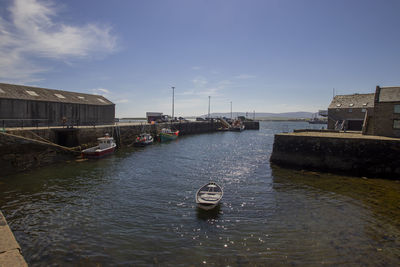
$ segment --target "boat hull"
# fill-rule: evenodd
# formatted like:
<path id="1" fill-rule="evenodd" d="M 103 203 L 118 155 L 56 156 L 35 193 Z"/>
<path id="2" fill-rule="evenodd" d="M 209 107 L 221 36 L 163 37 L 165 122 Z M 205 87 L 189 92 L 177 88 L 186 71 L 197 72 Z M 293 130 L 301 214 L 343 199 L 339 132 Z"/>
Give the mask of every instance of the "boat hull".
<path id="1" fill-rule="evenodd" d="M 135 142 L 134 145 L 136 147 L 143 147 L 149 145 L 150 145 L 154 142 Z"/>
<path id="2" fill-rule="evenodd" d="M 211 182 L 201 187 L 196 193 L 196 203 L 198 207 L 199 208 L 205 210 L 210 210 L 216 208 L 220 202 L 223 196 L 223 191 L 221 187 L 215 183 Z"/>
<path id="3" fill-rule="evenodd" d="M 203 204 L 197 203 L 197 207 L 203 210 L 211 210 L 217 207 L 219 203 L 219 202 L 216 204 Z"/>
<path id="4" fill-rule="evenodd" d="M 83 157 L 86 158 L 96 159 L 104 157 L 114 153 L 115 149 L 115 146 L 99 151 L 83 151 L 82 154 Z"/>
<path id="5" fill-rule="evenodd" d="M 178 135 L 172 134 L 160 133 L 160 141 L 163 142 L 174 140 L 178 138 Z"/>
<path id="6" fill-rule="evenodd" d="M 244 127 L 233 127 L 229 130 L 231 131 L 240 132 L 244 130 Z"/>

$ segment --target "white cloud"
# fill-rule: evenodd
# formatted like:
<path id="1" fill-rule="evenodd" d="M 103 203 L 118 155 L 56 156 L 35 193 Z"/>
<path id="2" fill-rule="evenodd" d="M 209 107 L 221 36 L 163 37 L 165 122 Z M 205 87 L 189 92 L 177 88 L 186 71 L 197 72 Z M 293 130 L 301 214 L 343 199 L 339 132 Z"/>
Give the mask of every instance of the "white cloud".
<path id="1" fill-rule="evenodd" d="M 192 80 L 192 84 L 193 83 L 195 87 L 201 87 L 205 86 L 208 82 L 204 77 L 196 77 L 196 78 Z"/>
<path id="2" fill-rule="evenodd" d="M 249 79 L 256 78 L 256 76 L 254 75 L 245 74 L 241 74 L 236 76 L 233 78 L 240 79 Z"/>
<path id="3" fill-rule="evenodd" d="M 110 27 L 89 24 L 81 26 L 73 25 L 68 25 L 55 20 L 58 12 L 51 1 L 27 0 L 14 0 L 13 4 L 8 8 L 10 20 L 6 21 L 4 18 L 0 18 L 0 79 L 26 81 L 38 80 L 35 75 L 49 70 L 35 62 L 34 59 L 43 58 L 67 61 L 74 58 L 85 58 L 100 53 L 108 53 L 116 50 L 116 37 L 112 35 Z"/>
<path id="4" fill-rule="evenodd" d="M 110 93 L 110 91 L 106 89 L 102 88 L 98 88 L 100 89 L 96 89 L 99 91 L 107 94 L 108 93 Z"/>
<path id="5" fill-rule="evenodd" d="M 129 103 L 131 102 L 128 96 L 122 96 L 119 94 L 115 94 L 113 93 L 109 90 L 105 88 L 98 88 L 89 90 L 87 90 L 93 94 L 100 95 L 101 95 L 116 104 L 120 104 Z"/>
<path id="6" fill-rule="evenodd" d="M 232 85 L 232 82 L 228 80 L 223 80 L 216 82 L 211 82 L 213 83 L 208 82 L 206 78 L 202 77 L 196 77 L 196 78 L 192 80 L 192 81 L 194 88 L 183 92 L 183 93 L 177 95 L 190 96 L 221 96 L 221 91 Z"/>
<path id="7" fill-rule="evenodd" d="M 101 95 L 105 97 L 108 97 L 111 93 L 108 89 L 102 88 L 98 88 L 89 90 L 93 94 Z"/>

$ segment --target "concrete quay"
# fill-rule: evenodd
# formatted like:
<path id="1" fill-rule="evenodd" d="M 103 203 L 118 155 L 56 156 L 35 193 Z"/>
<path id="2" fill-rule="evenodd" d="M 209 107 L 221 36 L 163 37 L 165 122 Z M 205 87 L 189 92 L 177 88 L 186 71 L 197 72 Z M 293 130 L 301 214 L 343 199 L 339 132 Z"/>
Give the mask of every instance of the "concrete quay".
<path id="1" fill-rule="evenodd" d="M 21 253 L 21 249 L 5 219 L 3 215 L 0 210 L 0 267 L 8 267 L 10 266 L 15 267 L 19 267 L 28 266 L 23 257 Z"/>
<path id="2" fill-rule="evenodd" d="M 309 131 L 305 130 L 292 133 L 283 133 L 275 135 L 272 155 L 269 162 L 280 166 L 301 169 L 315 170 L 346 174 L 350 175 L 371 177 L 378 178 L 385 178 L 400 179 L 400 173 L 400 139 L 387 137 L 365 135 L 355 132 L 349 132 Z"/>

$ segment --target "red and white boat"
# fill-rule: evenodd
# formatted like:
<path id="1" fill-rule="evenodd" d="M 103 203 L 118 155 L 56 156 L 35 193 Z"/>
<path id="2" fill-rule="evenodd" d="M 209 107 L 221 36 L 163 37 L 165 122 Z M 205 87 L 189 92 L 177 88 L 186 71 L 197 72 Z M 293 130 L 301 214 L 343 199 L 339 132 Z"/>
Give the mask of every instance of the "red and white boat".
<path id="1" fill-rule="evenodd" d="M 107 133 L 105 137 L 98 138 L 99 145 L 96 146 L 91 148 L 86 149 L 82 151 L 82 157 L 89 158 L 100 158 L 113 153 L 114 152 L 116 147 L 116 143 L 114 141 L 113 137 L 110 137 Z"/>

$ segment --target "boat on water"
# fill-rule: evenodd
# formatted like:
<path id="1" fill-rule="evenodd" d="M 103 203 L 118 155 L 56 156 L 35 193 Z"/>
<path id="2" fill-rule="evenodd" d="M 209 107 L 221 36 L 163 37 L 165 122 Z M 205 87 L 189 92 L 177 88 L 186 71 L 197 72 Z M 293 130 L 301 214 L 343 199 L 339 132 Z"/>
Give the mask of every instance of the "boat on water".
<path id="1" fill-rule="evenodd" d="M 141 147 L 152 144 L 154 141 L 154 140 L 151 134 L 145 133 L 141 133 L 143 134 L 139 135 L 134 143 L 134 146 Z"/>
<path id="2" fill-rule="evenodd" d="M 309 120 L 308 123 L 311 124 L 327 124 L 327 120 L 317 118 L 313 118 Z"/>
<path id="3" fill-rule="evenodd" d="M 178 138 L 179 134 L 179 130 L 173 131 L 171 129 L 167 128 L 163 128 L 160 133 L 159 136 L 160 137 L 160 141 L 163 142 L 174 140 Z"/>
<path id="4" fill-rule="evenodd" d="M 236 131 L 240 132 L 246 129 L 245 128 L 245 127 L 243 123 L 241 122 L 243 121 L 237 120 L 236 120 L 232 122 L 232 126 L 230 127 L 230 131 Z"/>
<path id="5" fill-rule="evenodd" d="M 99 144 L 97 146 L 86 149 L 82 151 L 82 157 L 89 158 L 100 158 L 113 153 L 115 151 L 116 145 L 116 144 L 113 137 L 110 137 L 107 133 L 105 136 L 97 139 Z"/>
<path id="6" fill-rule="evenodd" d="M 214 182 L 210 182 L 203 186 L 196 192 L 196 196 L 195 196 L 198 207 L 204 210 L 210 210 L 216 207 L 219 203 L 222 198 L 223 194 L 223 192 L 222 187 L 217 184 Z"/>

